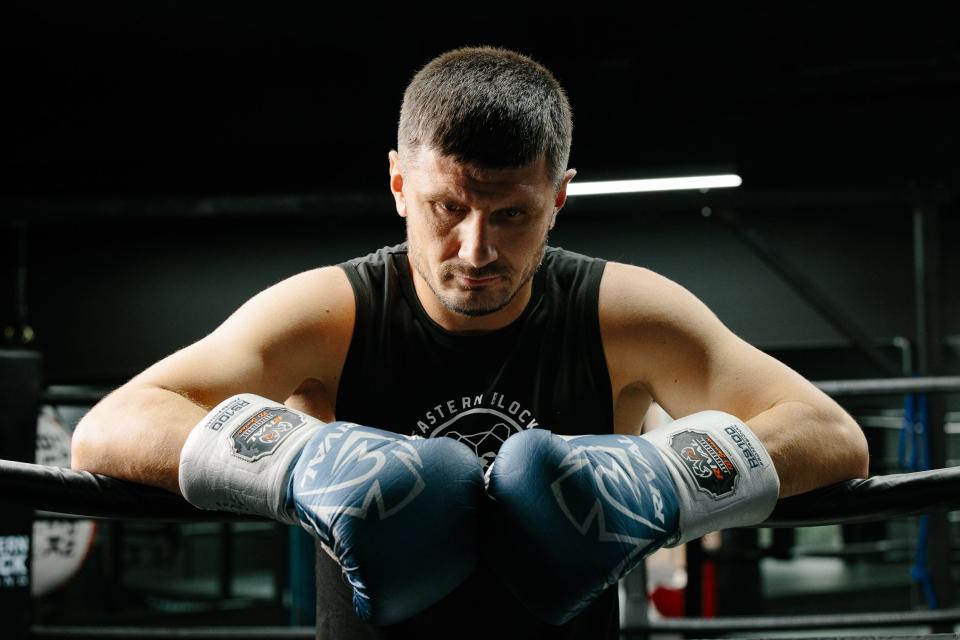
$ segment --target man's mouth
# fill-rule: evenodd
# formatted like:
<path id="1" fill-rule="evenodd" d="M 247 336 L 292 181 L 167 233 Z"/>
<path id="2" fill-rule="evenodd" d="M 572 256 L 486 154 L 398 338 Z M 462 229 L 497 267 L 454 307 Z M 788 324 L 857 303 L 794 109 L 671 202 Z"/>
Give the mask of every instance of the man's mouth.
<path id="1" fill-rule="evenodd" d="M 496 275 L 481 277 L 471 277 L 463 275 L 459 275 L 460 280 L 469 287 L 481 287 L 492 283 L 500 279 L 500 275 Z"/>

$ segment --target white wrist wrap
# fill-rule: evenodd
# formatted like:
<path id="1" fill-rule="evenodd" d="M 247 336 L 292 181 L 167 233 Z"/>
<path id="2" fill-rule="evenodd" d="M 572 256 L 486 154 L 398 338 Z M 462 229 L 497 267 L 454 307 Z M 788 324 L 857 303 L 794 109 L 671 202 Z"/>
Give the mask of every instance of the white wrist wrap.
<path id="1" fill-rule="evenodd" d="M 779 493 L 779 479 L 769 454 L 758 438 L 742 421 L 731 415 L 717 411 L 705 411 L 682 418 L 642 436 L 657 445 L 675 480 L 680 501 L 680 537 L 667 546 L 681 544 L 700 537 L 706 533 L 722 529 L 756 524 L 767 518 L 775 506 Z"/>
<path id="2" fill-rule="evenodd" d="M 285 509 L 288 476 L 306 442 L 322 422 L 278 403 L 252 394 L 240 394 L 224 400 L 193 428 L 181 451 L 179 471 L 179 487 L 186 500 L 198 508 L 229 511 L 264 516 L 291 524 L 295 523 L 294 515 Z"/>

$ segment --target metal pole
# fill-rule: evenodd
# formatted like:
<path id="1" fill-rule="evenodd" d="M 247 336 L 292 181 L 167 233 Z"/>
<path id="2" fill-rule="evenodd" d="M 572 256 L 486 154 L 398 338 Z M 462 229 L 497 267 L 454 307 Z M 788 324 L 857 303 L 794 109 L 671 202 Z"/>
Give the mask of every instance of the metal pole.
<path id="1" fill-rule="evenodd" d="M 687 583 L 684 593 L 684 615 L 688 617 L 697 617 L 703 615 L 703 580 L 704 552 L 701 538 L 688 542 L 685 546 L 685 550 L 687 570 Z"/>
<path id="2" fill-rule="evenodd" d="M 17 273 L 15 286 L 16 324 L 21 333 L 27 325 L 28 317 L 27 294 L 27 240 L 26 225 L 21 219 L 15 223 L 17 238 Z"/>
<path id="3" fill-rule="evenodd" d="M 943 372 L 943 340 L 941 328 L 941 298 L 940 219 L 939 210 L 933 207 L 918 207 L 913 212 L 913 229 L 915 292 L 915 311 L 917 338 L 917 373 L 921 376 L 935 376 Z M 949 559 L 952 555 L 949 522 L 946 511 L 940 510 L 928 514 L 927 569 L 932 580 L 937 608 L 950 607 L 955 599 Z M 946 463 L 946 436 L 944 426 L 945 404 L 942 396 L 931 396 L 927 398 L 929 462 L 930 468 L 943 468 Z"/>
<path id="4" fill-rule="evenodd" d="M 939 393 L 960 392 L 960 376 L 926 376 L 928 377 L 861 379 L 822 381 L 816 381 L 812 383 L 831 397 L 881 395 L 894 395 L 914 393 Z"/>
<path id="5" fill-rule="evenodd" d="M 219 525 L 218 539 L 219 559 L 218 585 L 219 597 L 222 599 L 228 599 L 233 596 L 234 550 L 234 532 L 231 523 L 226 522 Z"/>

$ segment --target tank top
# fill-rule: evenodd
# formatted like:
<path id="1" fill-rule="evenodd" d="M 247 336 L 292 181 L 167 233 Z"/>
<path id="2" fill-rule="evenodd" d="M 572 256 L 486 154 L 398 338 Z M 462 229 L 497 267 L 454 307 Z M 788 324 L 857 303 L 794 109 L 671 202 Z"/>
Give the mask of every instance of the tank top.
<path id="1" fill-rule="evenodd" d="M 557 248 L 547 248 L 540 268 L 533 277 L 531 300 L 518 318 L 503 329 L 482 334 L 456 335 L 445 331 L 428 316 L 415 292 L 404 243 L 339 265 L 347 275 L 356 297 L 356 324 L 338 388 L 336 418 L 404 434 L 425 437 L 454 437 L 472 448 L 486 467 L 508 436 L 528 428 L 545 428 L 562 435 L 613 432 L 612 388 L 601 343 L 598 309 L 599 286 L 606 262 Z M 612 587 L 569 623 L 559 627 L 538 623 L 480 563 L 476 572 L 442 602 L 399 624 L 378 627 L 361 623 L 353 613 L 349 589 L 333 559 L 317 550 L 317 638 L 383 638 L 618 638 L 619 615 L 616 587 Z"/>

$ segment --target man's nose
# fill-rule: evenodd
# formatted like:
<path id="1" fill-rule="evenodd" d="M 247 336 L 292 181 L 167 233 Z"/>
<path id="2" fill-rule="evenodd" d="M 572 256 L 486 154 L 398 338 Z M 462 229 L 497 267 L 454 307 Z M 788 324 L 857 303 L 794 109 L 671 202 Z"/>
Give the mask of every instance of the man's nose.
<path id="1" fill-rule="evenodd" d="M 458 257 L 476 268 L 480 268 L 495 261 L 498 256 L 493 240 L 488 217 L 481 213 L 475 211 L 466 216 L 460 224 L 460 245 Z"/>

